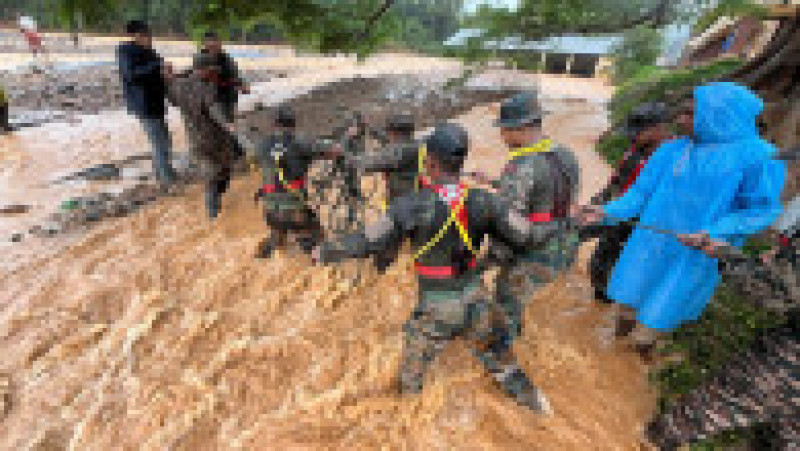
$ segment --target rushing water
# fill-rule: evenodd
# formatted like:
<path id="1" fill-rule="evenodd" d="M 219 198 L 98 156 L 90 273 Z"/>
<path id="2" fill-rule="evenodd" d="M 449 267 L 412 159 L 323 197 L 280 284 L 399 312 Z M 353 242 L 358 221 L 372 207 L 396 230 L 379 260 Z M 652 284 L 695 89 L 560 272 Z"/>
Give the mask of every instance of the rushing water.
<path id="1" fill-rule="evenodd" d="M 620 344 L 602 345 L 604 314 L 590 299 L 583 265 L 536 295 L 527 306 L 525 328 L 515 348 L 523 367 L 551 398 L 556 413 L 550 418 L 537 417 L 499 393 L 461 343 L 449 347 L 431 369 L 423 394 L 399 398 L 387 391 L 399 363 L 403 325 L 415 301 L 415 286 L 407 255 L 381 277 L 364 262 L 361 285 L 349 283 L 357 263 L 323 268 L 312 266 L 306 256 L 282 253 L 265 262 L 251 258 L 265 231 L 259 208 L 250 198 L 259 181 L 253 176 L 235 181 L 214 224 L 204 217 L 200 190 L 194 187 L 180 197 L 164 199 L 128 217 L 105 221 L 84 234 L 26 242 L 3 248 L 9 261 L 0 270 L 0 376 L 9 378 L 11 408 L 0 422 L 0 449 L 253 449 L 610 449 L 637 449 L 641 427 L 655 403 L 642 364 Z M 0 200 L 34 205 L 33 211 L 13 217 L 0 217 L 2 231 L 25 222 L 64 197 L 98 185 L 34 188 L 71 170 L 123 157 L 147 148 L 137 124 L 123 113 L 111 113 L 74 124 L 50 124 L 0 139 Z M 576 149 L 584 168 L 583 199 L 600 187 L 608 172 L 591 149 L 592 142 L 606 126 L 602 106 L 551 101 L 554 112 L 544 125 L 556 139 Z M 491 125 L 497 106 L 482 106 L 459 118 L 471 133 L 472 152 L 467 166 L 497 174 L 505 158 L 497 131 Z M 608 96 L 608 89 L 589 81 L 545 80 L 540 87 L 549 96 Z M 180 130 L 177 116 L 172 118 L 173 130 Z M 271 96 L 288 95 L 272 88 Z"/>

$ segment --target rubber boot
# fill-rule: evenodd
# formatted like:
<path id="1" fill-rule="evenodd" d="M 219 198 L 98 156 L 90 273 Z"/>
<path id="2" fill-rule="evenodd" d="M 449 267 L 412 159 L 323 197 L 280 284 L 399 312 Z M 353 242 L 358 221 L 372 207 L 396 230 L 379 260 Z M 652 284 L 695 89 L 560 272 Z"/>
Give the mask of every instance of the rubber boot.
<path id="1" fill-rule="evenodd" d="M 396 259 L 399 252 L 399 248 L 393 248 L 381 253 L 374 255 L 373 260 L 375 266 L 379 274 L 384 274 L 388 269 L 392 265 Z"/>
<path id="2" fill-rule="evenodd" d="M 209 218 L 213 220 L 218 216 L 221 204 L 221 194 L 215 189 L 209 188 L 206 193 L 205 198 L 205 202 Z"/>
<path id="3" fill-rule="evenodd" d="M 282 237 L 282 232 L 274 231 L 274 230 L 269 237 L 261 241 L 258 251 L 256 253 L 255 257 L 259 259 L 266 259 L 271 257 L 276 249 L 280 246 L 283 240 Z"/>
<path id="4" fill-rule="evenodd" d="M 312 230 L 297 237 L 296 242 L 303 252 L 307 254 L 311 254 L 314 248 L 322 242 L 323 236 L 322 231 L 314 227 Z"/>
<path id="5" fill-rule="evenodd" d="M 518 403 L 527 407 L 537 413 L 548 414 L 552 414 L 552 409 L 548 400 L 540 389 L 532 384 L 526 375 L 518 368 L 516 368 L 500 382 L 501 388 L 514 398 Z"/>

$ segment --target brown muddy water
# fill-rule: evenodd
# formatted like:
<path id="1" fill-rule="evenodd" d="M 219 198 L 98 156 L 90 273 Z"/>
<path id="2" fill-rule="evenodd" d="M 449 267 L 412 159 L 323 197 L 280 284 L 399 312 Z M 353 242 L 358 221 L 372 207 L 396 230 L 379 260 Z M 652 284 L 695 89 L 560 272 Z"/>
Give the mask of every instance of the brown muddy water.
<path id="1" fill-rule="evenodd" d="M 104 221 L 86 232 L 3 246 L 4 263 L 0 271 L 0 390 L 5 390 L 6 412 L 0 411 L 0 449 L 464 449 L 619 450 L 640 449 L 641 428 L 655 405 L 655 395 L 646 378 L 647 368 L 620 343 L 607 343 L 608 325 L 602 310 L 591 302 L 584 264 L 529 299 L 523 333 L 514 346 L 523 367 L 550 397 L 555 411 L 552 417 L 537 417 L 497 391 L 462 342 L 449 347 L 431 369 L 424 391 L 418 396 L 399 397 L 389 394 L 389 383 L 398 369 L 403 326 L 415 302 L 415 287 L 408 254 L 381 277 L 365 262 L 324 268 L 312 266 L 307 257 L 284 251 L 266 262 L 251 258 L 266 231 L 251 195 L 260 182 L 254 174 L 234 181 L 219 220 L 210 223 L 204 215 L 200 189 L 194 186 L 181 196 L 162 199 L 128 217 Z M 53 192 L 21 190 L 75 168 L 124 156 L 132 147 L 143 148 L 143 138 L 133 122 L 120 116 L 114 127 L 98 119 L 91 134 L 81 127 L 51 124 L 0 140 L 3 203 L 21 203 Z M 609 172 L 590 148 L 607 123 L 599 100 L 609 97 L 609 89 L 590 81 L 562 79 L 542 83 L 553 113 L 544 124 L 553 137 L 575 149 L 584 167 L 583 199 L 598 189 Z M 492 124 L 497 104 L 477 107 L 457 118 L 472 133 L 470 166 L 497 175 L 506 155 Z M 353 284 L 349 276 L 360 264 L 361 284 Z M 591 97 L 588 103 L 562 100 L 564 96 Z M 36 208 L 18 217 L 36 216 Z M 582 264 L 590 248 L 582 249 Z"/>

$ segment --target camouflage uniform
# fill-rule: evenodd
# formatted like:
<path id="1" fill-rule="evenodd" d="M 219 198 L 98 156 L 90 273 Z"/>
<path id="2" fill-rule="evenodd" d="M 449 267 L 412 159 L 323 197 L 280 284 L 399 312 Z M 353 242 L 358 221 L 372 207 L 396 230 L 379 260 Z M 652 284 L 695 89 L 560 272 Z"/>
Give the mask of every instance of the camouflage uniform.
<path id="1" fill-rule="evenodd" d="M 408 139 L 397 143 L 389 145 L 380 150 L 359 156 L 351 159 L 351 165 L 364 174 L 379 172 L 383 174 L 387 185 L 387 205 L 395 199 L 413 192 L 418 188 L 419 176 L 419 145 L 414 139 Z M 399 247 L 393 249 L 389 249 L 384 253 L 376 256 L 376 265 L 380 271 L 384 271 L 396 258 L 399 251 Z"/>
<path id="2" fill-rule="evenodd" d="M 308 252 L 323 238 L 324 233 L 317 215 L 307 204 L 308 195 L 306 181 L 310 166 L 317 159 L 326 158 L 327 146 L 311 142 L 297 136 L 291 130 L 274 133 L 259 146 L 256 157 L 262 172 L 263 184 L 259 194 L 264 203 L 264 216 L 273 233 L 270 240 L 262 243 L 262 256 L 266 258 L 274 247 L 284 245 L 289 231 L 299 232 L 298 242 L 303 249 Z"/>
<path id="3" fill-rule="evenodd" d="M 361 181 L 357 168 L 351 163 L 363 158 L 366 153 L 368 135 L 382 144 L 386 144 L 386 137 L 381 133 L 368 127 L 358 114 L 354 119 L 355 125 L 359 127 L 359 134 L 352 137 L 344 136 L 342 140 L 343 156 L 335 161 L 335 173 L 343 176 L 344 194 L 346 196 L 347 218 L 348 227 L 352 228 L 358 221 L 358 212 L 364 204 L 364 199 L 361 192 Z M 337 136 L 346 132 L 338 131 Z"/>
<path id="4" fill-rule="evenodd" d="M 772 262 L 768 264 L 745 256 L 736 248 L 726 247 L 719 251 L 722 276 L 760 307 L 785 314 L 788 320 L 787 325 L 764 332 L 752 347 L 727 363 L 710 380 L 681 399 L 666 412 L 656 417 L 648 426 L 648 438 L 663 449 L 675 449 L 681 444 L 695 442 L 734 428 L 753 426 L 759 424 L 772 424 L 777 435 L 776 448 L 784 450 L 800 450 L 800 343 L 800 324 L 797 304 L 800 299 L 800 277 L 798 273 L 797 256 L 800 250 L 800 238 L 795 224 Z"/>
<path id="5" fill-rule="evenodd" d="M 194 57 L 193 64 L 193 68 L 198 68 L 212 66 L 218 69 L 215 82 L 215 90 L 216 100 L 219 104 L 227 122 L 233 122 L 235 114 L 238 97 L 237 87 L 245 84 L 239 74 L 238 68 L 234 60 L 224 51 L 216 55 L 211 55 L 207 50 L 203 49 Z"/>
<path id="6" fill-rule="evenodd" d="M 517 211 L 533 223 L 557 222 L 566 215 L 569 205 L 578 189 L 579 179 L 579 167 L 573 154 L 563 147 L 555 146 L 550 151 L 526 153 L 512 158 L 506 165 L 500 178 L 493 183 L 503 204 Z M 554 280 L 559 272 L 572 264 L 578 241 L 577 235 L 568 231 L 561 221 L 560 232 L 551 239 L 528 251 L 525 255 L 509 259 L 502 255 L 507 253 L 500 245 L 493 243 L 489 251 L 500 264 L 501 268 L 496 280 L 497 299 L 506 309 L 511 319 L 515 336 L 521 332 L 522 300 L 528 298 L 539 287 Z"/>
<path id="7" fill-rule="evenodd" d="M 541 395 L 520 369 L 511 351 L 509 326 L 506 315 L 482 289 L 480 273 L 475 264 L 475 258 L 455 228 L 451 227 L 427 252 L 418 256 L 415 266 L 418 283 L 418 304 L 404 327 L 405 337 L 399 380 L 403 392 L 420 392 L 426 369 L 448 342 L 460 336 L 472 342 L 472 352 L 479 358 L 498 384 L 519 402 L 537 410 L 543 408 Z M 320 257 L 323 262 L 333 262 L 345 258 L 374 255 L 396 247 L 408 237 L 416 253 L 433 240 L 442 229 L 451 212 L 442 195 L 434 191 L 445 187 L 434 187 L 393 200 L 385 216 L 362 232 L 349 235 L 339 242 L 322 244 Z M 466 222 L 472 249 L 477 248 L 485 234 L 490 236 L 517 252 L 522 252 L 526 243 L 545 242 L 557 230 L 549 224 L 533 226 L 516 213 L 502 207 L 494 195 L 478 189 L 468 191 L 464 202 Z"/>
<path id="8" fill-rule="evenodd" d="M 220 196 L 227 190 L 230 180 L 235 150 L 239 145 L 235 138 L 223 126 L 226 122 L 222 107 L 216 100 L 216 93 L 213 85 L 204 81 L 195 74 L 190 74 L 176 78 L 167 84 L 167 97 L 180 111 L 184 121 L 190 153 L 197 158 L 203 167 L 204 178 L 207 184 L 206 195 L 206 203 L 212 218 L 219 207 Z"/>

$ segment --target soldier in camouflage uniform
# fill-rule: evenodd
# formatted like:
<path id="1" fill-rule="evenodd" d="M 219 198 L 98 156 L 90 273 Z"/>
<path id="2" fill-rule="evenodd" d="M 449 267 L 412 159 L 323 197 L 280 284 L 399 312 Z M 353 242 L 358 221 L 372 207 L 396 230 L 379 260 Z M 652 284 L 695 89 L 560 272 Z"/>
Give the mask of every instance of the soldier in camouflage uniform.
<path id="1" fill-rule="evenodd" d="M 537 288 L 552 281 L 560 271 L 571 265 L 578 242 L 577 235 L 567 230 L 565 218 L 578 190 L 580 172 L 577 161 L 572 152 L 542 137 L 541 128 L 543 112 L 534 96 L 524 92 L 504 102 L 496 125 L 500 127 L 503 138 L 511 151 L 511 156 L 498 180 L 492 182 L 492 186 L 497 189 L 501 202 L 520 213 L 532 224 L 551 224 L 559 228 L 560 232 L 550 240 L 541 243 L 521 256 L 512 256 L 498 243 L 491 243 L 490 254 L 494 261 L 500 264 L 500 271 L 495 282 L 498 302 L 505 307 L 513 327 L 514 337 L 521 332 L 522 301 L 530 297 Z"/>
<path id="2" fill-rule="evenodd" d="M 347 215 L 347 224 L 351 231 L 358 221 L 358 214 L 365 202 L 361 190 L 361 180 L 357 169 L 352 163 L 358 159 L 362 159 L 366 153 L 367 138 L 371 137 L 383 145 L 389 144 L 387 137 L 378 131 L 368 126 L 360 112 L 355 112 L 344 130 L 335 131 L 334 136 L 342 136 L 343 157 L 335 159 L 334 173 L 342 177 L 346 199 Z"/>
<path id="3" fill-rule="evenodd" d="M 649 424 L 647 431 L 648 438 L 662 449 L 672 450 L 683 444 L 695 442 L 728 430 L 760 424 L 773 424 L 776 436 L 775 449 L 788 450 L 800 449 L 800 355 L 798 302 L 800 298 L 800 270 L 797 260 L 800 249 L 800 197 L 795 197 L 776 224 L 780 237 L 777 252 L 764 259 L 745 256 L 738 248 L 730 246 L 706 247 L 705 251 L 720 260 L 721 275 L 744 295 L 760 307 L 784 314 L 788 320 L 785 325 L 762 333 L 755 345 L 726 364 L 707 382 L 685 396 Z"/>
<path id="4" fill-rule="evenodd" d="M 238 144 L 225 125 L 226 121 L 223 106 L 216 101 L 216 89 L 212 82 L 215 76 L 215 69 L 207 65 L 190 71 L 167 82 L 167 99 L 178 107 L 184 120 L 190 153 L 200 161 L 206 182 L 206 194 L 205 201 L 209 217 L 213 219 L 218 215 L 222 195 L 228 188 L 231 176 L 233 162 Z"/>
<path id="5" fill-rule="evenodd" d="M 419 300 L 410 320 L 405 325 L 405 340 L 398 383 L 402 393 L 415 393 L 421 390 L 425 372 L 435 358 L 449 341 L 460 336 L 470 341 L 474 353 L 489 371 L 498 385 L 518 402 L 538 412 L 548 411 L 547 401 L 519 367 L 509 345 L 509 325 L 502 310 L 482 288 L 480 274 L 475 261 L 476 249 L 487 234 L 517 252 L 523 252 L 526 245 L 544 242 L 558 230 L 550 224 L 531 224 L 516 212 L 503 207 L 492 194 L 460 184 L 457 178 L 468 151 L 468 139 L 465 131 L 455 124 L 445 124 L 437 127 L 426 141 L 428 155 L 424 166 L 431 180 L 420 190 L 394 200 L 383 217 L 360 233 L 349 235 L 339 242 L 327 242 L 315 251 L 315 259 L 325 263 L 384 252 L 409 238 L 414 251 L 419 293 Z"/>
<path id="6" fill-rule="evenodd" d="M 336 158 L 341 152 L 340 147 L 306 140 L 295 133 L 295 114 L 290 108 L 285 106 L 278 109 L 276 121 L 277 130 L 258 147 L 256 158 L 262 171 L 263 185 L 255 196 L 263 200 L 265 208 L 264 213 L 265 220 L 271 229 L 271 236 L 260 244 L 257 258 L 268 258 L 278 246 L 284 246 L 290 232 L 298 233 L 297 242 L 304 251 L 308 252 L 323 239 L 324 233 L 317 214 L 308 206 L 307 175 L 310 167 L 314 160 Z"/>
<path id="7" fill-rule="evenodd" d="M 387 145 L 382 149 L 366 154 L 349 157 L 349 165 L 362 174 L 382 173 L 386 181 L 387 198 L 384 208 L 395 199 L 413 192 L 419 188 L 420 168 L 421 163 L 419 145 L 414 138 L 414 120 L 410 114 L 397 114 L 389 117 L 386 127 L 386 137 Z M 375 256 L 375 264 L 379 271 L 383 272 L 396 258 L 399 248 L 394 248 Z"/>

